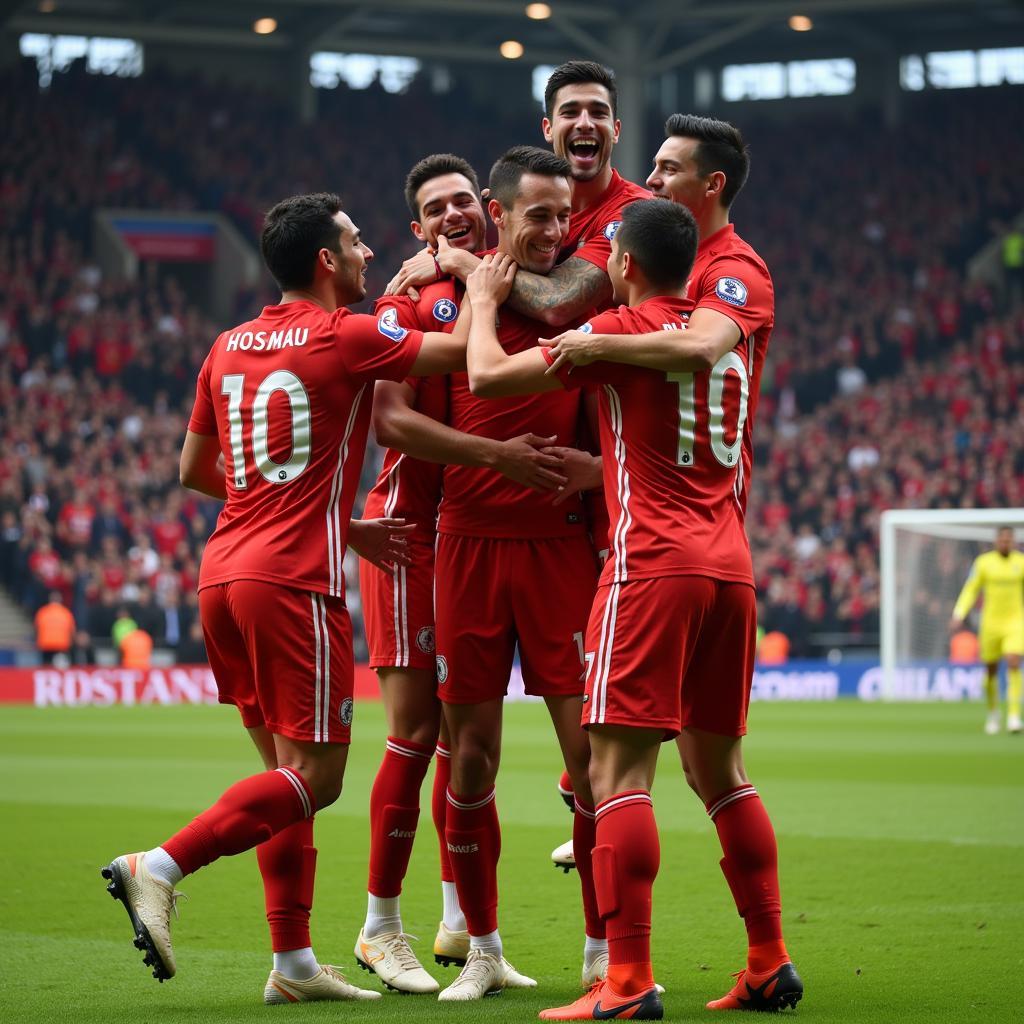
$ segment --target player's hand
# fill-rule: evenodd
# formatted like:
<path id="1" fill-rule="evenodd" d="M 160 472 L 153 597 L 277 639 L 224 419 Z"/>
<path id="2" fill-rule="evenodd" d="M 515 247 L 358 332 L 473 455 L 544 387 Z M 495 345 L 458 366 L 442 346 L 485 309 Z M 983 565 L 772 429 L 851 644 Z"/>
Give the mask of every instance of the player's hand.
<path id="1" fill-rule="evenodd" d="M 550 374 L 554 373 L 562 366 L 567 364 L 580 366 L 589 364 L 600 358 L 598 336 L 578 330 L 568 330 L 551 339 L 539 339 L 537 344 L 550 348 L 553 361 L 545 373 Z"/>
<path id="2" fill-rule="evenodd" d="M 367 520 L 350 519 L 348 544 L 361 558 L 380 569 L 387 570 L 394 564 L 406 566 L 412 564 L 408 548 L 407 535 L 415 529 L 415 524 L 406 524 L 406 520 L 399 518 L 380 518 Z"/>
<path id="3" fill-rule="evenodd" d="M 544 438 L 528 433 L 503 442 L 496 467 L 504 476 L 522 485 L 538 491 L 558 491 L 568 483 L 568 478 L 563 469 L 561 457 L 550 453 L 550 444 L 557 438 L 551 437 Z"/>
<path id="4" fill-rule="evenodd" d="M 466 282 L 467 294 L 473 304 L 492 300 L 498 306 L 504 303 L 510 293 L 518 266 L 513 258 L 506 254 L 487 255 L 469 276 Z"/>
<path id="5" fill-rule="evenodd" d="M 952 633 L 957 633 L 963 626 L 965 620 L 955 615 L 950 618 L 948 629 Z"/>
<path id="6" fill-rule="evenodd" d="M 388 284 L 384 295 L 408 295 L 416 302 L 419 297 L 417 289 L 438 280 L 438 264 L 433 250 L 429 246 L 403 262 L 401 268 Z"/>
<path id="7" fill-rule="evenodd" d="M 475 270 L 481 261 L 476 255 L 463 249 L 451 245 L 445 236 L 439 235 L 437 241 L 436 257 L 438 265 L 445 274 L 464 280 Z"/>
<path id="8" fill-rule="evenodd" d="M 558 457 L 561 461 L 566 479 L 565 485 L 559 489 L 552 504 L 559 505 L 578 492 L 594 489 L 602 484 L 602 461 L 600 457 L 575 448 L 551 446 L 543 449 L 544 453 Z"/>

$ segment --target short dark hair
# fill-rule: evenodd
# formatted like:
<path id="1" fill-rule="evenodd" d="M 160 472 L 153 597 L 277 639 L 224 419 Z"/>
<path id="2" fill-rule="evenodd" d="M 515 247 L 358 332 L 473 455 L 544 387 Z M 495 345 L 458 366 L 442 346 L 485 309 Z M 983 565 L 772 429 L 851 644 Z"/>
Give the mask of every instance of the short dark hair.
<path id="1" fill-rule="evenodd" d="M 266 265 L 282 290 L 307 287 L 312 283 L 317 255 L 323 247 L 335 252 L 340 252 L 340 229 L 333 217 L 342 210 L 341 200 L 336 194 L 324 192 L 294 196 L 281 201 L 271 208 L 266 215 L 260 241 L 260 247 Z"/>
<path id="2" fill-rule="evenodd" d="M 595 83 L 605 87 L 609 94 L 613 118 L 617 108 L 617 87 L 614 72 L 609 68 L 597 62 L 586 60 L 571 60 L 559 66 L 552 72 L 547 81 L 544 94 L 544 105 L 547 118 L 552 119 L 555 96 L 560 89 L 568 85 L 577 84 Z"/>
<path id="3" fill-rule="evenodd" d="M 621 223 L 614 237 L 620 252 L 629 252 L 646 278 L 658 288 L 676 289 L 685 285 L 696 256 L 699 233 L 695 218 L 686 206 L 661 198 L 636 200 L 623 209 Z"/>
<path id="4" fill-rule="evenodd" d="M 571 166 L 566 160 L 547 150 L 527 145 L 521 145 L 510 148 L 492 166 L 489 178 L 490 198 L 497 200 L 504 209 L 511 209 L 518 195 L 520 181 L 524 174 L 530 173 L 553 177 L 564 177 L 568 179 L 571 175 Z"/>
<path id="5" fill-rule="evenodd" d="M 476 195 L 480 199 L 480 189 L 476 172 L 466 159 L 450 153 L 431 154 L 417 162 L 408 173 L 405 184 L 405 198 L 413 218 L 418 221 L 421 213 L 416 197 L 419 190 L 425 183 L 437 177 L 451 173 L 461 174 L 469 180 Z"/>
<path id="6" fill-rule="evenodd" d="M 724 172 L 727 182 L 722 192 L 722 205 L 728 209 L 747 180 L 750 164 L 749 148 L 745 143 L 738 128 L 727 122 L 697 115 L 676 113 L 670 116 L 665 123 L 665 137 L 680 136 L 700 140 L 695 155 L 699 174 L 705 177 L 716 171 Z"/>

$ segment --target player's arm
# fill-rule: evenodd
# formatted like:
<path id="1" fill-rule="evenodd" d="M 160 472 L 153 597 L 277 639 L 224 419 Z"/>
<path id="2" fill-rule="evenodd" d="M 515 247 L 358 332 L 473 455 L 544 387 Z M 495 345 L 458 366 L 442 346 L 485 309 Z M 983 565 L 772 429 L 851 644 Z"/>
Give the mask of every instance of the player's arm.
<path id="1" fill-rule="evenodd" d="M 179 469 L 179 477 L 181 485 L 214 498 L 225 500 L 227 496 L 219 438 L 215 435 L 199 434 L 187 429 L 180 458 Z"/>
<path id="2" fill-rule="evenodd" d="M 546 375 L 547 361 L 539 347 L 510 355 L 505 352 L 498 340 L 495 325 L 498 309 L 517 275 L 515 262 L 507 254 L 498 257 L 486 256 L 467 281 L 467 295 L 473 308 L 473 313 L 467 350 L 467 366 L 470 389 L 478 397 L 498 397 L 527 394 L 561 389 L 563 385 L 559 378 Z"/>
<path id="3" fill-rule="evenodd" d="M 454 328 L 450 333 L 432 331 L 424 333 L 422 344 L 409 372 L 409 376 L 430 376 L 466 370 L 466 349 L 471 316 L 467 304 L 463 304 Z"/>
<path id="4" fill-rule="evenodd" d="M 950 630 L 955 631 L 962 627 L 967 616 L 975 604 L 982 590 L 984 581 L 978 560 L 976 558 L 966 581 L 956 602 L 950 623 Z"/>
<path id="5" fill-rule="evenodd" d="M 373 410 L 373 426 L 378 443 L 417 459 L 444 464 L 490 468 L 523 485 L 538 490 L 556 490 L 565 486 L 568 481 L 562 470 L 561 460 L 555 455 L 545 453 L 541 450 L 555 439 L 526 434 L 504 441 L 461 432 L 414 409 L 415 393 L 408 384 L 381 381 L 376 385 Z"/>
<path id="6" fill-rule="evenodd" d="M 579 331 L 567 331 L 551 339 L 542 339 L 541 344 L 550 346 L 552 358 L 551 373 L 566 364 L 586 365 L 595 361 L 617 362 L 667 372 L 699 372 L 712 369 L 721 357 L 734 348 L 741 339 L 741 331 L 735 321 L 717 310 L 701 307 L 691 312 L 686 331 L 665 330 L 636 335 L 586 333 Z"/>
<path id="7" fill-rule="evenodd" d="M 612 296 L 612 286 L 607 274 L 589 261 L 573 256 L 555 268 L 547 275 L 541 275 L 522 270 L 517 274 L 507 303 L 517 311 L 552 326 L 560 326 L 582 317 L 596 307 L 607 305 Z"/>
<path id="8" fill-rule="evenodd" d="M 385 290 L 385 295 L 418 295 L 417 289 L 441 279 L 445 275 L 453 276 L 464 282 L 480 262 L 480 258 L 470 252 L 451 246 L 445 236 L 439 236 L 437 249 L 427 247 L 405 261 Z"/>

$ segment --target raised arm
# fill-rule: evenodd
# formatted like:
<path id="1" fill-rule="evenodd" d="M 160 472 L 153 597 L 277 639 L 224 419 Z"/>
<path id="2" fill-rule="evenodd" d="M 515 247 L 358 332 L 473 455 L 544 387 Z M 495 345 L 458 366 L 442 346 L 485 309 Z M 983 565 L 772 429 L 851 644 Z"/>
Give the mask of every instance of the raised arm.
<path id="1" fill-rule="evenodd" d="M 585 365 L 598 360 L 616 362 L 669 372 L 698 372 L 710 369 L 741 340 L 740 329 L 734 320 L 718 311 L 699 307 L 691 315 L 685 331 L 665 330 L 639 335 L 616 335 L 567 331 L 552 339 L 543 339 L 541 344 L 550 345 L 554 361 L 550 371 L 554 371 L 564 364 Z"/>
<path id="2" fill-rule="evenodd" d="M 535 348 L 511 355 L 505 352 L 498 339 L 495 324 L 499 307 L 506 296 L 513 279 L 518 276 L 515 263 L 507 256 L 493 257 L 488 255 L 467 281 L 467 295 L 473 308 L 472 322 L 467 350 L 467 368 L 471 392 L 478 397 L 497 397 L 536 393 L 562 388 L 559 378 L 546 376 L 547 362 L 541 349 Z"/>
<path id="3" fill-rule="evenodd" d="M 521 270 L 516 276 L 508 302 L 513 309 L 551 326 L 560 326 L 581 318 L 596 307 L 607 305 L 612 296 L 612 286 L 606 273 L 593 264 L 579 257 L 571 257 L 544 276 Z"/>

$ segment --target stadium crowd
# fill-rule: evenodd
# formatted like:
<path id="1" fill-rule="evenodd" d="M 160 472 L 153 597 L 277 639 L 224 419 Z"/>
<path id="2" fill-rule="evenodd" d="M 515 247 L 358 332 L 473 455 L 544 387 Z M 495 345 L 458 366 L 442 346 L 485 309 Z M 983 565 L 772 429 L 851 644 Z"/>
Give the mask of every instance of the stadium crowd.
<path id="1" fill-rule="evenodd" d="M 254 239 L 263 211 L 284 194 L 337 186 L 375 252 L 369 294 L 378 294 L 410 247 L 401 183 L 408 166 L 428 151 L 449 148 L 465 153 L 482 173 L 510 141 L 537 141 L 538 116 L 525 98 L 520 116 L 466 109 L 473 131 L 456 131 L 424 85 L 414 82 L 405 96 L 370 88 L 355 103 L 345 86 L 321 96 L 320 118 L 299 125 L 282 103 L 231 87 L 152 72 L 131 82 L 70 72 L 40 93 L 32 63 L 3 75 L 0 206 L 0 442 L 0 581 L 31 614 L 58 590 L 78 622 L 77 656 L 108 643 L 114 623 L 125 614 L 185 661 L 203 657 L 194 590 L 199 556 L 219 507 L 177 486 L 177 459 L 199 367 L 220 327 L 200 312 L 167 270 L 146 263 L 136 283 L 105 280 L 89 249 L 94 208 L 221 209 Z M 792 655 L 817 654 L 842 634 L 871 646 L 878 630 L 877 516 L 882 508 L 1024 505 L 1024 413 L 1024 307 L 967 278 L 966 262 L 1012 212 L 1013 182 L 1024 170 L 1024 140 L 1006 130 L 1007 95 L 988 89 L 984 94 L 910 97 L 915 114 L 890 133 L 870 121 L 803 121 L 748 130 L 757 168 L 735 213 L 745 236 L 763 254 L 776 279 L 777 316 L 758 417 L 757 458 L 748 523 L 765 627 L 789 636 Z M 350 561 L 347 573 L 352 618 L 359 622 L 357 575 Z M 373 175 L 352 173 L 352 152 L 372 153 Z M 240 296 L 240 315 L 249 315 L 273 294 Z M 379 124 L 403 124 L 380 146 Z M 371 484 L 377 463 L 368 457 L 362 483 Z M 144 116 L 159 96 L 160 118 Z"/>

